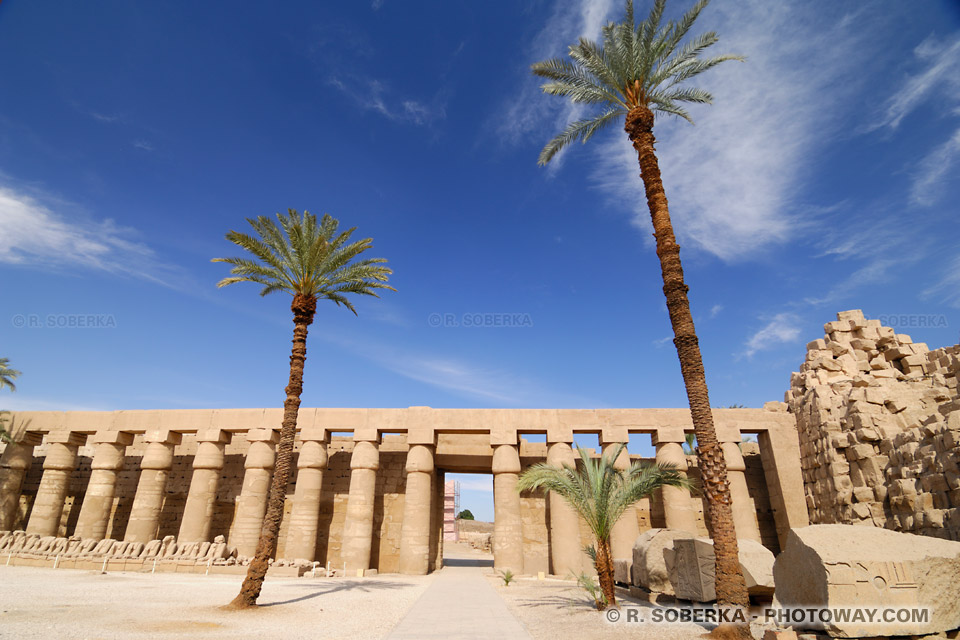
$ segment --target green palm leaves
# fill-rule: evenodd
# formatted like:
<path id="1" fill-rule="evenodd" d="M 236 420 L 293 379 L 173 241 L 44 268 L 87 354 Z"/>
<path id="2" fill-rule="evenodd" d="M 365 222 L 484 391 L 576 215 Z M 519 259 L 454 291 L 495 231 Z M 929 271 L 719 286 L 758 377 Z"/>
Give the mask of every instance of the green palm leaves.
<path id="1" fill-rule="evenodd" d="M 580 462 L 577 468 L 566 465 L 558 467 L 544 463 L 532 465 L 519 477 L 518 490 L 540 489 L 558 494 L 582 517 L 598 540 L 608 540 L 614 525 L 627 509 L 643 498 L 650 496 L 658 489 L 664 486 L 672 486 L 690 490 L 694 486 L 687 477 L 671 465 L 663 464 L 657 465 L 635 462 L 626 471 L 615 468 L 614 464 L 627 445 L 620 445 L 611 455 L 593 459 L 587 450 L 578 447 Z"/>
<path id="2" fill-rule="evenodd" d="M 572 122 L 542 149 L 537 164 L 546 165 L 554 155 L 573 141 L 586 142 L 596 133 L 639 104 L 658 112 L 678 116 L 693 123 L 683 103 L 712 103 L 712 95 L 705 90 L 678 86 L 726 60 L 744 60 L 741 56 L 727 54 L 711 58 L 700 58 L 703 52 L 718 41 L 717 33 L 709 31 L 680 46 L 709 0 L 700 0 L 678 21 L 662 22 L 666 0 L 656 0 L 647 20 L 636 25 L 634 18 L 633 0 L 626 0 L 626 16 L 622 22 L 609 24 L 602 28 L 602 44 L 582 38 L 568 49 L 571 61 L 558 58 L 537 63 L 532 66 L 533 73 L 549 80 L 541 87 L 545 93 L 569 98 L 575 103 L 598 104 L 604 107 L 599 114 Z"/>
<path id="3" fill-rule="evenodd" d="M 262 285 L 261 296 L 280 291 L 309 298 L 330 300 L 357 313 L 346 294 L 377 296 L 376 289 L 394 289 L 386 283 L 392 270 L 384 265 L 387 260 L 380 258 L 355 259 L 372 246 L 371 238 L 350 242 L 354 228 L 338 232 L 339 221 L 327 214 L 320 219 L 306 211 L 302 215 L 290 208 L 286 215 L 277 213 L 275 221 L 265 215 L 247 219 L 257 236 L 231 231 L 226 235 L 227 239 L 253 255 L 255 259 L 242 257 L 216 258 L 212 261 L 232 264 L 231 276 L 221 280 L 216 286 L 222 287 L 239 282 L 251 282 Z"/>
<path id="4" fill-rule="evenodd" d="M 13 380 L 15 379 L 20 375 L 20 371 L 12 369 L 9 365 L 9 358 L 0 358 L 0 389 L 6 387 L 13 391 L 17 390 Z"/>

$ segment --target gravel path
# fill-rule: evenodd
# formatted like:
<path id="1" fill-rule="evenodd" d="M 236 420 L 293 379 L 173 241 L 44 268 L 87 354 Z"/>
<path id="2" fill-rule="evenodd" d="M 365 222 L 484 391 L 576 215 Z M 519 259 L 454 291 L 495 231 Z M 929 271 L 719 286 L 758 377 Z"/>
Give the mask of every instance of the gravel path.
<path id="1" fill-rule="evenodd" d="M 357 579 L 330 578 L 310 579 L 279 578 L 267 580 L 256 611 L 228 612 L 218 609 L 237 594 L 243 576 L 214 576 L 161 574 L 115 573 L 0 566 L 0 638 L 119 640 L 155 638 L 254 638 L 263 639 L 332 638 L 381 639 L 392 629 L 435 578 L 388 575 Z"/>
<path id="2" fill-rule="evenodd" d="M 621 620 L 614 625 L 606 621 L 603 613 L 597 611 L 586 595 L 572 582 L 553 580 L 542 581 L 526 579 L 511 582 L 510 587 L 504 587 L 502 581 L 492 576 L 487 576 L 514 615 L 521 623 L 534 640 L 557 640 L 563 638 L 616 639 L 685 640 L 700 639 L 708 630 L 692 623 L 660 624 L 627 624 L 626 619 L 626 610 L 631 607 L 641 608 L 639 614 L 649 619 L 651 605 L 617 594 L 618 603 L 621 607 Z"/>

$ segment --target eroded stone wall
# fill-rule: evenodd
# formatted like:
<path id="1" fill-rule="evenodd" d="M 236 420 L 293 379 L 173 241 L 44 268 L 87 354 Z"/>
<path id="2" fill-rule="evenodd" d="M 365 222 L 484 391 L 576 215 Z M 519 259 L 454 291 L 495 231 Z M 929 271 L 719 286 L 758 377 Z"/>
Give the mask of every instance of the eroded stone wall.
<path id="1" fill-rule="evenodd" d="M 960 541 L 960 398 L 957 379 L 960 372 L 960 345 L 931 350 L 875 320 L 866 320 L 861 311 L 846 311 L 824 327 L 825 336 L 808 344 L 806 361 L 793 376 L 786 400 L 797 421 L 806 501 L 811 523 L 846 523 L 870 525 Z"/>

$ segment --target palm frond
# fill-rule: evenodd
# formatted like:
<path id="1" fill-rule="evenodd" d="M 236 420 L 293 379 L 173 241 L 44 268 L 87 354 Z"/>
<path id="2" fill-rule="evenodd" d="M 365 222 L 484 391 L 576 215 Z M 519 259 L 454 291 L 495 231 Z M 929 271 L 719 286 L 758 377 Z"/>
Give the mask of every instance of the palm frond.
<path id="1" fill-rule="evenodd" d="M 327 299 L 357 313 L 347 296 L 351 294 L 376 296 L 377 289 L 394 289 L 387 283 L 392 272 L 383 258 L 359 259 L 360 255 L 372 247 L 371 238 L 349 243 L 354 228 L 339 232 L 339 222 L 327 213 L 319 220 L 312 214 L 289 209 L 286 214 L 276 214 L 276 221 L 264 215 L 247 219 L 256 235 L 230 231 L 226 236 L 227 240 L 247 251 L 252 257 L 215 258 L 212 262 L 223 262 L 231 265 L 230 276 L 221 280 L 217 286 L 222 287 L 241 282 L 251 282 L 262 286 L 261 296 L 281 290 L 296 295 Z"/>
<path id="2" fill-rule="evenodd" d="M 617 106 L 594 118 L 578 120 L 569 124 L 565 130 L 550 141 L 543 149 L 537 163 L 542 166 L 548 163 L 558 152 L 571 143 L 578 140 L 584 143 L 601 129 L 615 122 L 616 118 L 626 113 L 626 109 Z"/>
<path id="3" fill-rule="evenodd" d="M 717 34 L 709 31 L 684 42 L 709 0 L 699 0 L 677 21 L 662 22 L 667 0 L 656 0 L 646 20 L 635 23 L 633 0 L 626 0 L 623 21 L 603 26 L 600 43 L 582 37 L 568 49 L 569 60 L 555 58 L 531 65 L 533 73 L 548 80 L 541 87 L 544 93 L 567 98 L 575 103 L 598 106 L 600 113 L 571 122 L 541 150 L 538 165 L 545 165 L 562 149 L 575 140 L 586 141 L 615 118 L 640 105 L 650 108 L 656 113 L 677 116 L 693 122 L 681 103 L 709 103 L 712 99 L 709 93 L 699 89 L 673 88 L 724 61 L 743 60 L 742 56 L 728 54 L 706 59 L 699 57 L 719 40 Z"/>

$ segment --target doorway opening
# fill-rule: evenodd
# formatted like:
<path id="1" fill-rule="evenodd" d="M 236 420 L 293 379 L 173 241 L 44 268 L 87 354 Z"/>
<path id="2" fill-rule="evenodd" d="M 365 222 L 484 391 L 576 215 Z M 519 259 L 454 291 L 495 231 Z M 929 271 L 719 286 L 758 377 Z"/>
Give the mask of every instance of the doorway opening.
<path id="1" fill-rule="evenodd" d="M 494 527 L 493 476 L 489 473 L 458 473 L 444 472 L 443 476 L 444 482 L 444 508 L 442 565 L 446 567 L 474 567 L 493 568 L 492 540 Z"/>

